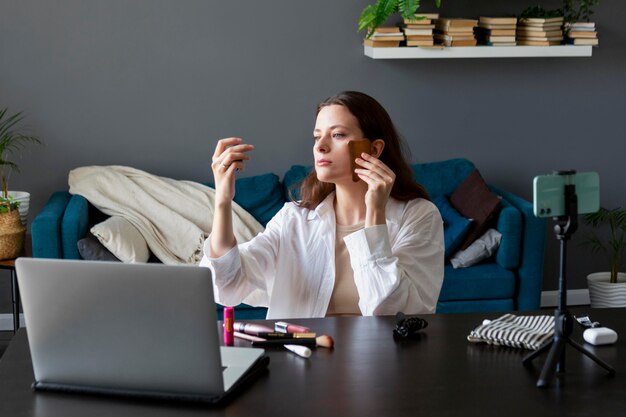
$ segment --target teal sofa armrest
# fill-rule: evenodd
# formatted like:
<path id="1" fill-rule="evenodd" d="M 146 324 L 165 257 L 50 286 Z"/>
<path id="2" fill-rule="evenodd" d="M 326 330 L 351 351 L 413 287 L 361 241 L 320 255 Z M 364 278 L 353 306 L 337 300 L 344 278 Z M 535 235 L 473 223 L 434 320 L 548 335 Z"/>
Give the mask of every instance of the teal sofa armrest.
<path id="1" fill-rule="evenodd" d="M 69 259 L 82 259 L 78 250 L 78 241 L 86 236 L 89 226 L 89 203 L 83 196 L 77 195 L 73 195 L 69 201 L 62 220 L 62 241 L 64 258 Z"/>
<path id="2" fill-rule="evenodd" d="M 517 270 L 519 286 L 517 290 L 517 302 L 516 309 L 521 310 L 535 310 L 539 308 L 543 281 L 544 255 L 546 228 L 546 220 L 535 216 L 533 212 L 533 208 L 532 204 L 524 199 L 504 190 L 494 187 L 494 190 L 522 213 L 522 235 L 519 266 Z"/>
<path id="3" fill-rule="evenodd" d="M 34 219 L 31 228 L 33 257 L 40 258 L 63 258 L 63 251 L 61 234 L 62 222 L 66 207 L 72 196 L 66 191 L 59 191 L 52 194 L 42 209 Z"/>

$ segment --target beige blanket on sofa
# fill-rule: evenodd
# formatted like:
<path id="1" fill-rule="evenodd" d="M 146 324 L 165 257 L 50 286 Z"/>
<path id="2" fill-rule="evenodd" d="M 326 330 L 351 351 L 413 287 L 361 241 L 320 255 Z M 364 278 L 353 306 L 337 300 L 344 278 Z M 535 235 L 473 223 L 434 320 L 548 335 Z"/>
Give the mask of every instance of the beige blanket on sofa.
<path id="1" fill-rule="evenodd" d="M 192 181 L 182 181 L 153 175 L 140 170 L 124 166 L 88 166 L 74 169 L 70 171 L 68 180 L 71 194 L 78 194 L 83 196 L 93 205 L 107 215 L 123 217 L 135 226 L 145 239 L 152 253 L 164 263 L 171 264 L 181 264 L 198 263 L 202 257 L 202 246 L 211 231 L 214 207 L 214 189 Z M 234 232 L 238 242 L 246 242 L 264 229 L 247 211 L 233 202 L 233 222 Z"/>

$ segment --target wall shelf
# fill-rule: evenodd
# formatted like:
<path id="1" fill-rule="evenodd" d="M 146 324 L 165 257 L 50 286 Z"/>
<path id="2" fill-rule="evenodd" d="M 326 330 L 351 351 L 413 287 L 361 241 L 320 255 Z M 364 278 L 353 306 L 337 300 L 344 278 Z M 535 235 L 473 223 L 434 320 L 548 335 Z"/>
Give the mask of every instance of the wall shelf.
<path id="1" fill-rule="evenodd" d="M 507 58 L 540 57 L 590 57 L 592 54 L 592 46 L 556 45 L 558 46 L 504 46 L 448 47 L 441 49 L 434 49 L 414 47 L 376 48 L 368 46 L 364 46 L 364 54 L 369 57 L 375 59 L 420 59 L 443 58 Z"/>

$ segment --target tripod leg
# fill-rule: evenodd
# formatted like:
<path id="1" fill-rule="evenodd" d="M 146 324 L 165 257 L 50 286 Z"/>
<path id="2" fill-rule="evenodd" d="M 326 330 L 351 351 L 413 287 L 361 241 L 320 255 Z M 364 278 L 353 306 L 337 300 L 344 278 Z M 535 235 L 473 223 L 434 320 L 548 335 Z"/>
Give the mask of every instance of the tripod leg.
<path id="1" fill-rule="evenodd" d="M 551 348 L 545 363 L 540 374 L 539 378 L 537 382 L 537 387 L 547 387 L 550 383 L 553 378 L 558 364 L 561 359 L 565 346 L 565 341 L 561 338 L 554 340 Z"/>
<path id="2" fill-rule="evenodd" d="M 608 376 L 613 377 L 615 374 L 615 370 L 610 366 L 606 363 L 577 343 L 572 340 L 568 338 L 567 341 L 569 344 L 583 354 L 591 359 L 597 364 L 603 368 L 608 372 Z"/>
<path id="3" fill-rule="evenodd" d="M 534 351 L 525 356 L 522 361 L 523 365 L 529 365 L 530 361 L 531 361 L 541 354 L 548 350 L 551 346 L 553 344 L 553 340 L 550 340 L 545 343 L 538 348 Z"/>

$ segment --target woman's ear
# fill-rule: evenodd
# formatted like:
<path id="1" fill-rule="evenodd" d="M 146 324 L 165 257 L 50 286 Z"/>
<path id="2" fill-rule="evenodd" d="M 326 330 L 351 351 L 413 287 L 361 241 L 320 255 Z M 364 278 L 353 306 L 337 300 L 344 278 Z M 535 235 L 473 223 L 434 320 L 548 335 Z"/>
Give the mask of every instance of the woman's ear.
<path id="1" fill-rule="evenodd" d="M 371 142 L 371 155 L 377 158 L 379 158 L 382 153 L 385 146 L 385 142 L 381 139 L 377 139 Z"/>

